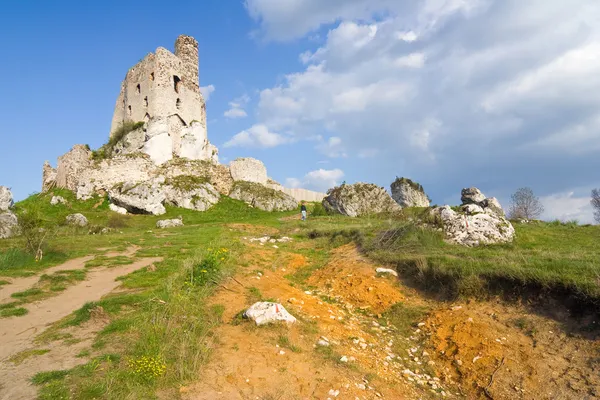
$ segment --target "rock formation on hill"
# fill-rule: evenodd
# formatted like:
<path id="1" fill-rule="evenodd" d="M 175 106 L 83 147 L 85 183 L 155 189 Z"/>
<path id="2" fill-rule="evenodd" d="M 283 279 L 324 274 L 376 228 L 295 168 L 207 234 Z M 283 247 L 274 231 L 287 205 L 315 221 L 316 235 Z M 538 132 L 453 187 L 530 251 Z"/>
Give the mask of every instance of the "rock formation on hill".
<path id="1" fill-rule="evenodd" d="M 432 215 L 442 224 L 447 242 L 468 246 L 476 246 L 484 244 L 507 243 L 513 241 L 515 234 L 514 228 L 505 217 L 503 209 L 496 198 L 488 198 L 477 188 L 462 189 L 462 204 L 459 211 L 455 211 L 449 206 L 437 207 L 431 210 Z"/>
<path id="2" fill-rule="evenodd" d="M 12 193 L 9 188 L 0 185 L 0 239 L 4 239 L 9 238 L 15 235 L 18 229 L 18 220 L 15 214 L 11 210 L 13 203 L 13 197 Z"/>
<path id="3" fill-rule="evenodd" d="M 163 214 L 165 204 L 202 211 L 206 210 L 219 201 L 221 195 L 230 195 L 262 209 L 275 210 L 296 208 L 299 200 L 320 201 L 325 195 L 300 189 L 286 194 L 289 189 L 273 186 L 261 161 L 250 158 L 235 159 L 229 166 L 218 164 L 218 149 L 207 141 L 205 102 L 199 89 L 198 72 L 198 42 L 189 36 L 180 36 L 176 41 L 174 54 L 160 47 L 129 70 L 122 84 L 115 108 L 109 141 L 97 151 L 91 151 L 87 145 L 76 145 L 67 153 L 59 158 L 56 170 L 47 162 L 43 165 L 42 192 L 48 191 L 55 187 L 65 188 L 75 192 L 78 199 L 86 200 L 96 195 L 109 195 L 115 210 L 137 213 Z M 235 182 L 249 182 L 259 186 L 238 186 L 233 194 Z"/>
<path id="4" fill-rule="evenodd" d="M 393 200 L 385 189 L 374 184 L 360 183 L 356 183 L 351 185 L 346 184 L 330 189 L 322 203 L 325 208 L 330 212 L 334 212 L 353 217 L 389 212 L 396 212 L 401 210 L 401 206 Z"/>
<path id="5" fill-rule="evenodd" d="M 397 178 L 391 185 L 392 198 L 402 207 L 430 207 L 430 201 L 428 197 L 425 193 L 423 187 L 419 184 L 407 178 L 401 177 L 403 178 Z"/>

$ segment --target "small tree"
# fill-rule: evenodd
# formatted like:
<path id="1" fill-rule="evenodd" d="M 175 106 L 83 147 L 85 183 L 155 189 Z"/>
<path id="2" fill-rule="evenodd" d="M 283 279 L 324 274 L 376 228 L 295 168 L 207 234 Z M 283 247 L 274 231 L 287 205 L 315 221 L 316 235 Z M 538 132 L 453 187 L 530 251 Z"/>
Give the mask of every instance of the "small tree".
<path id="1" fill-rule="evenodd" d="M 511 219 L 524 219 L 528 220 L 533 219 L 537 219 L 544 212 L 544 208 L 538 197 L 535 196 L 531 188 L 525 187 L 523 188 L 519 188 L 511 197 L 511 203 L 508 214 Z"/>
<path id="2" fill-rule="evenodd" d="M 42 213 L 37 205 L 33 205 L 25 209 L 17 210 L 18 224 L 20 233 L 24 239 L 26 250 L 36 257 L 36 261 L 41 261 L 43 254 L 43 249 L 47 240 L 54 232 L 55 228 L 54 224 L 48 223 L 42 218 Z"/>
<path id="3" fill-rule="evenodd" d="M 591 203 L 594 210 L 594 218 L 596 222 L 600 223 L 600 189 L 593 189 L 591 195 L 592 196 Z"/>

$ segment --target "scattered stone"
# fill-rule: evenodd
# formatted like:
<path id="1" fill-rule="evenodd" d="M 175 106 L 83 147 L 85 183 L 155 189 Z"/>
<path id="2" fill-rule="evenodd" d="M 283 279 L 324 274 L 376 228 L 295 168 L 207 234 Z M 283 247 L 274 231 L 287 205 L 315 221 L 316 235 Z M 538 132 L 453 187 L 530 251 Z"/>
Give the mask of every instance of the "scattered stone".
<path id="1" fill-rule="evenodd" d="M 73 226 L 84 227 L 88 225 L 88 221 L 86 217 L 83 215 L 79 213 L 75 214 L 67 215 L 66 220 L 67 224 Z"/>
<path id="2" fill-rule="evenodd" d="M 120 214 L 125 215 L 129 212 L 126 211 L 128 210 L 124 208 L 111 203 L 108 208 L 112 211 Z"/>
<path id="3" fill-rule="evenodd" d="M 184 226 L 184 224 L 182 220 L 182 217 L 180 217 L 176 219 L 162 220 L 157 221 L 156 226 L 156 227 L 161 229 L 177 227 Z"/>
<path id="4" fill-rule="evenodd" d="M 331 389 L 328 393 L 330 396 L 337 397 L 340 393 L 340 391 L 338 390 Z"/>
<path id="5" fill-rule="evenodd" d="M 352 217 L 389 212 L 399 212 L 401 208 L 390 196 L 385 189 L 374 184 L 360 183 L 350 185 L 346 184 L 330 189 L 322 203 L 324 207 L 330 212 L 346 215 Z"/>
<path id="6" fill-rule="evenodd" d="M 347 363 L 349 360 L 347 356 L 343 356 L 340 358 L 340 362 Z"/>
<path id="7" fill-rule="evenodd" d="M 290 324 L 296 323 L 296 318 L 287 312 L 287 311 L 281 304 L 269 302 L 258 302 L 253 305 L 244 313 L 244 317 L 255 321 L 256 325 L 262 325 L 281 321 Z"/>
<path id="8" fill-rule="evenodd" d="M 50 204 L 53 205 L 63 204 L 67 204 L 67 202 L 63 197 L 59 196 L 53 196 L 51 199 Z"/>
<path id="9" fill-rule="evenodd" d="M 398 272 L 393 269 L 380 267 L 376 269 L 376 272 L 382 274 L 390 274 L 396 276 L 394 277 L 398 277 Z"/>
<path id="10" fill-rule="evenodd" d="M 330 346 L 329 340 L 326 338 L 327 337 L 321 336 L 317 343 L 318 346 L 326 347 Z"/>

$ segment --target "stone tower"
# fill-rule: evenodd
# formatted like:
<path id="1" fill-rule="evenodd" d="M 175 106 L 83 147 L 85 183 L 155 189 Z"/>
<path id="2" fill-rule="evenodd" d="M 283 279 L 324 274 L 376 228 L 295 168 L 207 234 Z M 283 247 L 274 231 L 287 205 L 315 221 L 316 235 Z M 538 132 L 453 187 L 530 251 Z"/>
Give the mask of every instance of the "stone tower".
<path id="1" fill-rule="evenodd" d="M 198 43 L 193 37 L 181 35 L 177 39 L 175 45 L 175 54 L 164 48 L 160 47 L 129 70 L 122 84 L 119 96 L 116 103 L 111 128 L 111 136 L 125 121 L 146 122 L 143 128 L 128 135 L 129 151 L 141 151 L 149 155 L 155 163 L 162 164 L 175 156 L 193 159 L 204 159 L 217 161 L 218 150 L 207 141 L 206 112 L 205 102 L 199 88 Z"/>

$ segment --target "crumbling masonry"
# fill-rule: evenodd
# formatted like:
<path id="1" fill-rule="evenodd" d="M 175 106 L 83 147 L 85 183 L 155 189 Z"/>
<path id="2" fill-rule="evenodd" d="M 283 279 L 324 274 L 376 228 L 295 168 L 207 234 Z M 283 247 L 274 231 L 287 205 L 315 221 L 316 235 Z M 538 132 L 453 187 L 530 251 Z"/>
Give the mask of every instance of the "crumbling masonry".
<path id="1" fill-rule="evenodd" d="M 217 149 L 208 142 L 206 122 L 206 105 L 199 86 L 198 43 L 193 37 L 183 35 L 178 37 L 175 43 L 175 54 L 162 47 L 158 48 L 155 53 L 151 53 L 129 70 L 122 84 L 115 108 L 111 129 L 111 137 L 125 121 L 146 122 L 139 132 L 128 135 L 131 151 L 140 150 L 149 155 L 155 163 L 161 164 L 176 156 L 201 160 L 217 160 Z"/>

